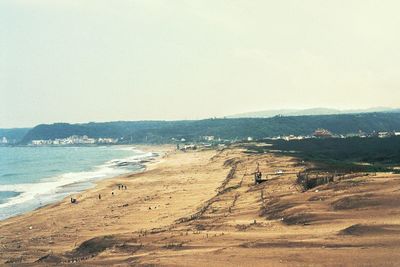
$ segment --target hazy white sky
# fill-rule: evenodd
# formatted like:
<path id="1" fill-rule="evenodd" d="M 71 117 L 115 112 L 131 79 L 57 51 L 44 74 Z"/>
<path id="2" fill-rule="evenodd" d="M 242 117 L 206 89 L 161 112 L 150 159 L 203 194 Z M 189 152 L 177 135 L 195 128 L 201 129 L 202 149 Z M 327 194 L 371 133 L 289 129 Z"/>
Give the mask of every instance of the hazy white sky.
<path id="1" fill-rule="evenodd" d="M 0 0 L 0 127 L 32 126 L 38 123 L 157 119 L 195 119 L 268 109 L 321 107 L 358 108 L 379 106 L 398 107 L 400 102 L 400 1 L 339 0 L 325 1 L 209 0 L 188 1 L 178 0 L 115 0 Z"/>

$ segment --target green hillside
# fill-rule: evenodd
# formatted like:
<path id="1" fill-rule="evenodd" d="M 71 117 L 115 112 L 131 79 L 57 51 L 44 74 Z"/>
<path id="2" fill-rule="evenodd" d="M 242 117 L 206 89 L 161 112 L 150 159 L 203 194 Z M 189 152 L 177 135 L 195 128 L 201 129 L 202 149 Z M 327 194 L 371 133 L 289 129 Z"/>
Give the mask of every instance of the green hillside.
<path id="1" fill-rule="evenodd" d="M 297 135 L 308 135 L 318 128 L 323 128 L 337 134 L 342 134 L 355 133 L 360 130 L 369 133 L 375 131 L 400 131 L 400 113 L 369 113 L 365 114 L 330 115 L 278 117 L 268 118 L 213 119 L 190 121 L 151 121 L 113 122 L 78 124 L 72 124 L 60 123 L 48 125 L 39 125 L 30 130 L 25 136 L 22 141 L 24 145 L 32 140 L 39 139 L 45 139 L 64 138 L 73 135 L 87 135 L 90 137 L 104 137 L 123 138 L 124 142 L 145 143 L 164 143 L 171 142 L 171 138 L 184 138 L 189 141 L 195 141 L 200 140 L 201 136 L 210 135 L 224 139 L 243 139 L 249 136 L 256 138 L 262 138 L 275 136 L 292 134 Z"/>

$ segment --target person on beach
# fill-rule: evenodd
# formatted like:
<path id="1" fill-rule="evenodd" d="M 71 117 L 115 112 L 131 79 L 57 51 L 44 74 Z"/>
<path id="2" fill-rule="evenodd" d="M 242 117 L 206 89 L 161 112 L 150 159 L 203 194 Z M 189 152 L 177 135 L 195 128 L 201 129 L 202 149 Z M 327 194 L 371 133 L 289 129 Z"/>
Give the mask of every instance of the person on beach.
<path id="1" fill-rule="evenodd" d="M 127 190 L 127 186 L 125 184 L 125 190 Z"/>
<path id="2" fill-rule="evenodd" d="M 114 191 L 112 191 L 112 195 L 114 195 Z"/>
<path id="3" fill-rule="evenodd" d="M 118 185 L 118 190 L 120 190 L 121 185 Z"/>
<path id="4" fill-rule="evenodd" d="M 101 200 L 101 194 L 99 194 L 98 197 L 99 200 Z"/>

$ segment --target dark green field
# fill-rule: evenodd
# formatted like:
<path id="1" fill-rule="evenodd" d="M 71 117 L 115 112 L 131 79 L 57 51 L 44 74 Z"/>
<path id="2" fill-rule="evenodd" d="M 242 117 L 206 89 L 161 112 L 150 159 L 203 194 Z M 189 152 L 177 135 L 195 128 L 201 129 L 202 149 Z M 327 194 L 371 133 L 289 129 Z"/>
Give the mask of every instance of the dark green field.
<path id="1" fill-rule="evenodd" d="M 280 140 L 269 140 L 264 142 L 273 144 L 273 146 L 263 146 L 245 145 L 250 153 L 261 153 L 273 150 L 278 150 L 282 153 L 295 155 L 305 161 L 315 163 L 317 168 L 330 171 L 334 170 L 341 171 L 393 171 L 393 167 L 400 166 L 400 136 L 386 138 L 360 138 L 356 137 L 352 138 L 310 139 L 288 141 Z"/>

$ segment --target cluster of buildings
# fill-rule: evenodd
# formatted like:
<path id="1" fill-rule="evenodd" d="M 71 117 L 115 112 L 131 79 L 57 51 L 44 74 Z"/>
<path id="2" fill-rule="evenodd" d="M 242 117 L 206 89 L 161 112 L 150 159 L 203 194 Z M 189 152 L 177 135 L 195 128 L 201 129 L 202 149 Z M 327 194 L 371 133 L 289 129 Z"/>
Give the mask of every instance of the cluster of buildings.
<path id="1" fill-rule="evenodd" d="M 366 138 L 373 137 L 386 138 L 394 136 L 400 136 L 400 132 L 395 131 L 381 132 L 373 132 L 368 134 L 362 131 L 360 131 L 357 133 L 348 134 L 344 135 L 334 134 L 328 130 L 320 128 L 314 131 L 311 135 L 292 135 L 278 136 L 266 139 L 278 140 L 280 139 L 288 141 L 295 140 L 300 140 L 314 138 L 348 138 L 353 137 Z M 251 141 L 249 137 L 248 139 L 246 140 Z"/>
<path id="2" fill-rule="evenodd" d="M 312 134 L 308 135 L 286 135 L 271 137 L 272 138 L 267 138 L 265 139 L 278 140 L 286 140 L 284 141 L 299 140 L 315 138 L 333 138 L 337 137 L 338 138 L 342 136 L 335 135 L 333 134 L 329 131 L 325 129 L 319 128 L 320 129 L 316 129 Z"/>
<path id="3" fill-rule="evenodd" d="M 338 137 L 342 138 L 353 137 L 366 138 L 373 137 L 386 138 L 396 136 L 400 136 L 400 132 L 394 131 L 385 131 L 377 132 L 375 131 L 371 133 L 367 133 L 360 131 L 359 132 L 354 134 L 341 135 Z"/>
<path id="4" fill-rule="evenodd" d="M 376 136 L 380 137 L 378 138 L 383 138 L 395 136 L 400 136 L 400 132 L 379 132 L 375 134 L 377 135 Z"/>
<path id="5" fill-rule="evenodd" d="M 108 138 L 90 138 L 86 135 L 82 136 L 74 135 L 66 138 L 55 139 L 51 140 L 52 139 L 44 140 L 33 140 L 31 141 L 31 145 L 37 146 L 46 145 L 81 145 L 102 144 L 116 144 L 118 141 L 118 139 Z"/>
<path id="6" fill-rule="evenodd" d="M 343 134 L 336 134 L 326 129 L 320 128 L 314 130 L 311 134 L 307 135 L 283 135 L 263 138 L 270 140 L 286 140 L 284 141 L 299 140 L 317 138 L 349 138 L 354 137 L 365 138 L 374 137 L 385 138 L 395 136 L 400 136 L 400 132 L 395 131 L 379 132 L 366 133 L 361 130 L 355 133 Z M 202 144 L 203 146 L 212 145 L 224 144 L 239 141 L 246 141 L 250 142 L 256 139 L 256 138 L 250 136 L 246 138 L 240 139 L 234 139 L 230 140 L 222 139 L 219 137 L 208 135 L 206 136 L 200 136 L 196 144 Z M 182 144 L 181 149 L 192 149 L 191 145 L 185 147 L 184 144 L 188 141 L 184 138 L 170 138 L 173 142 Z"/>

